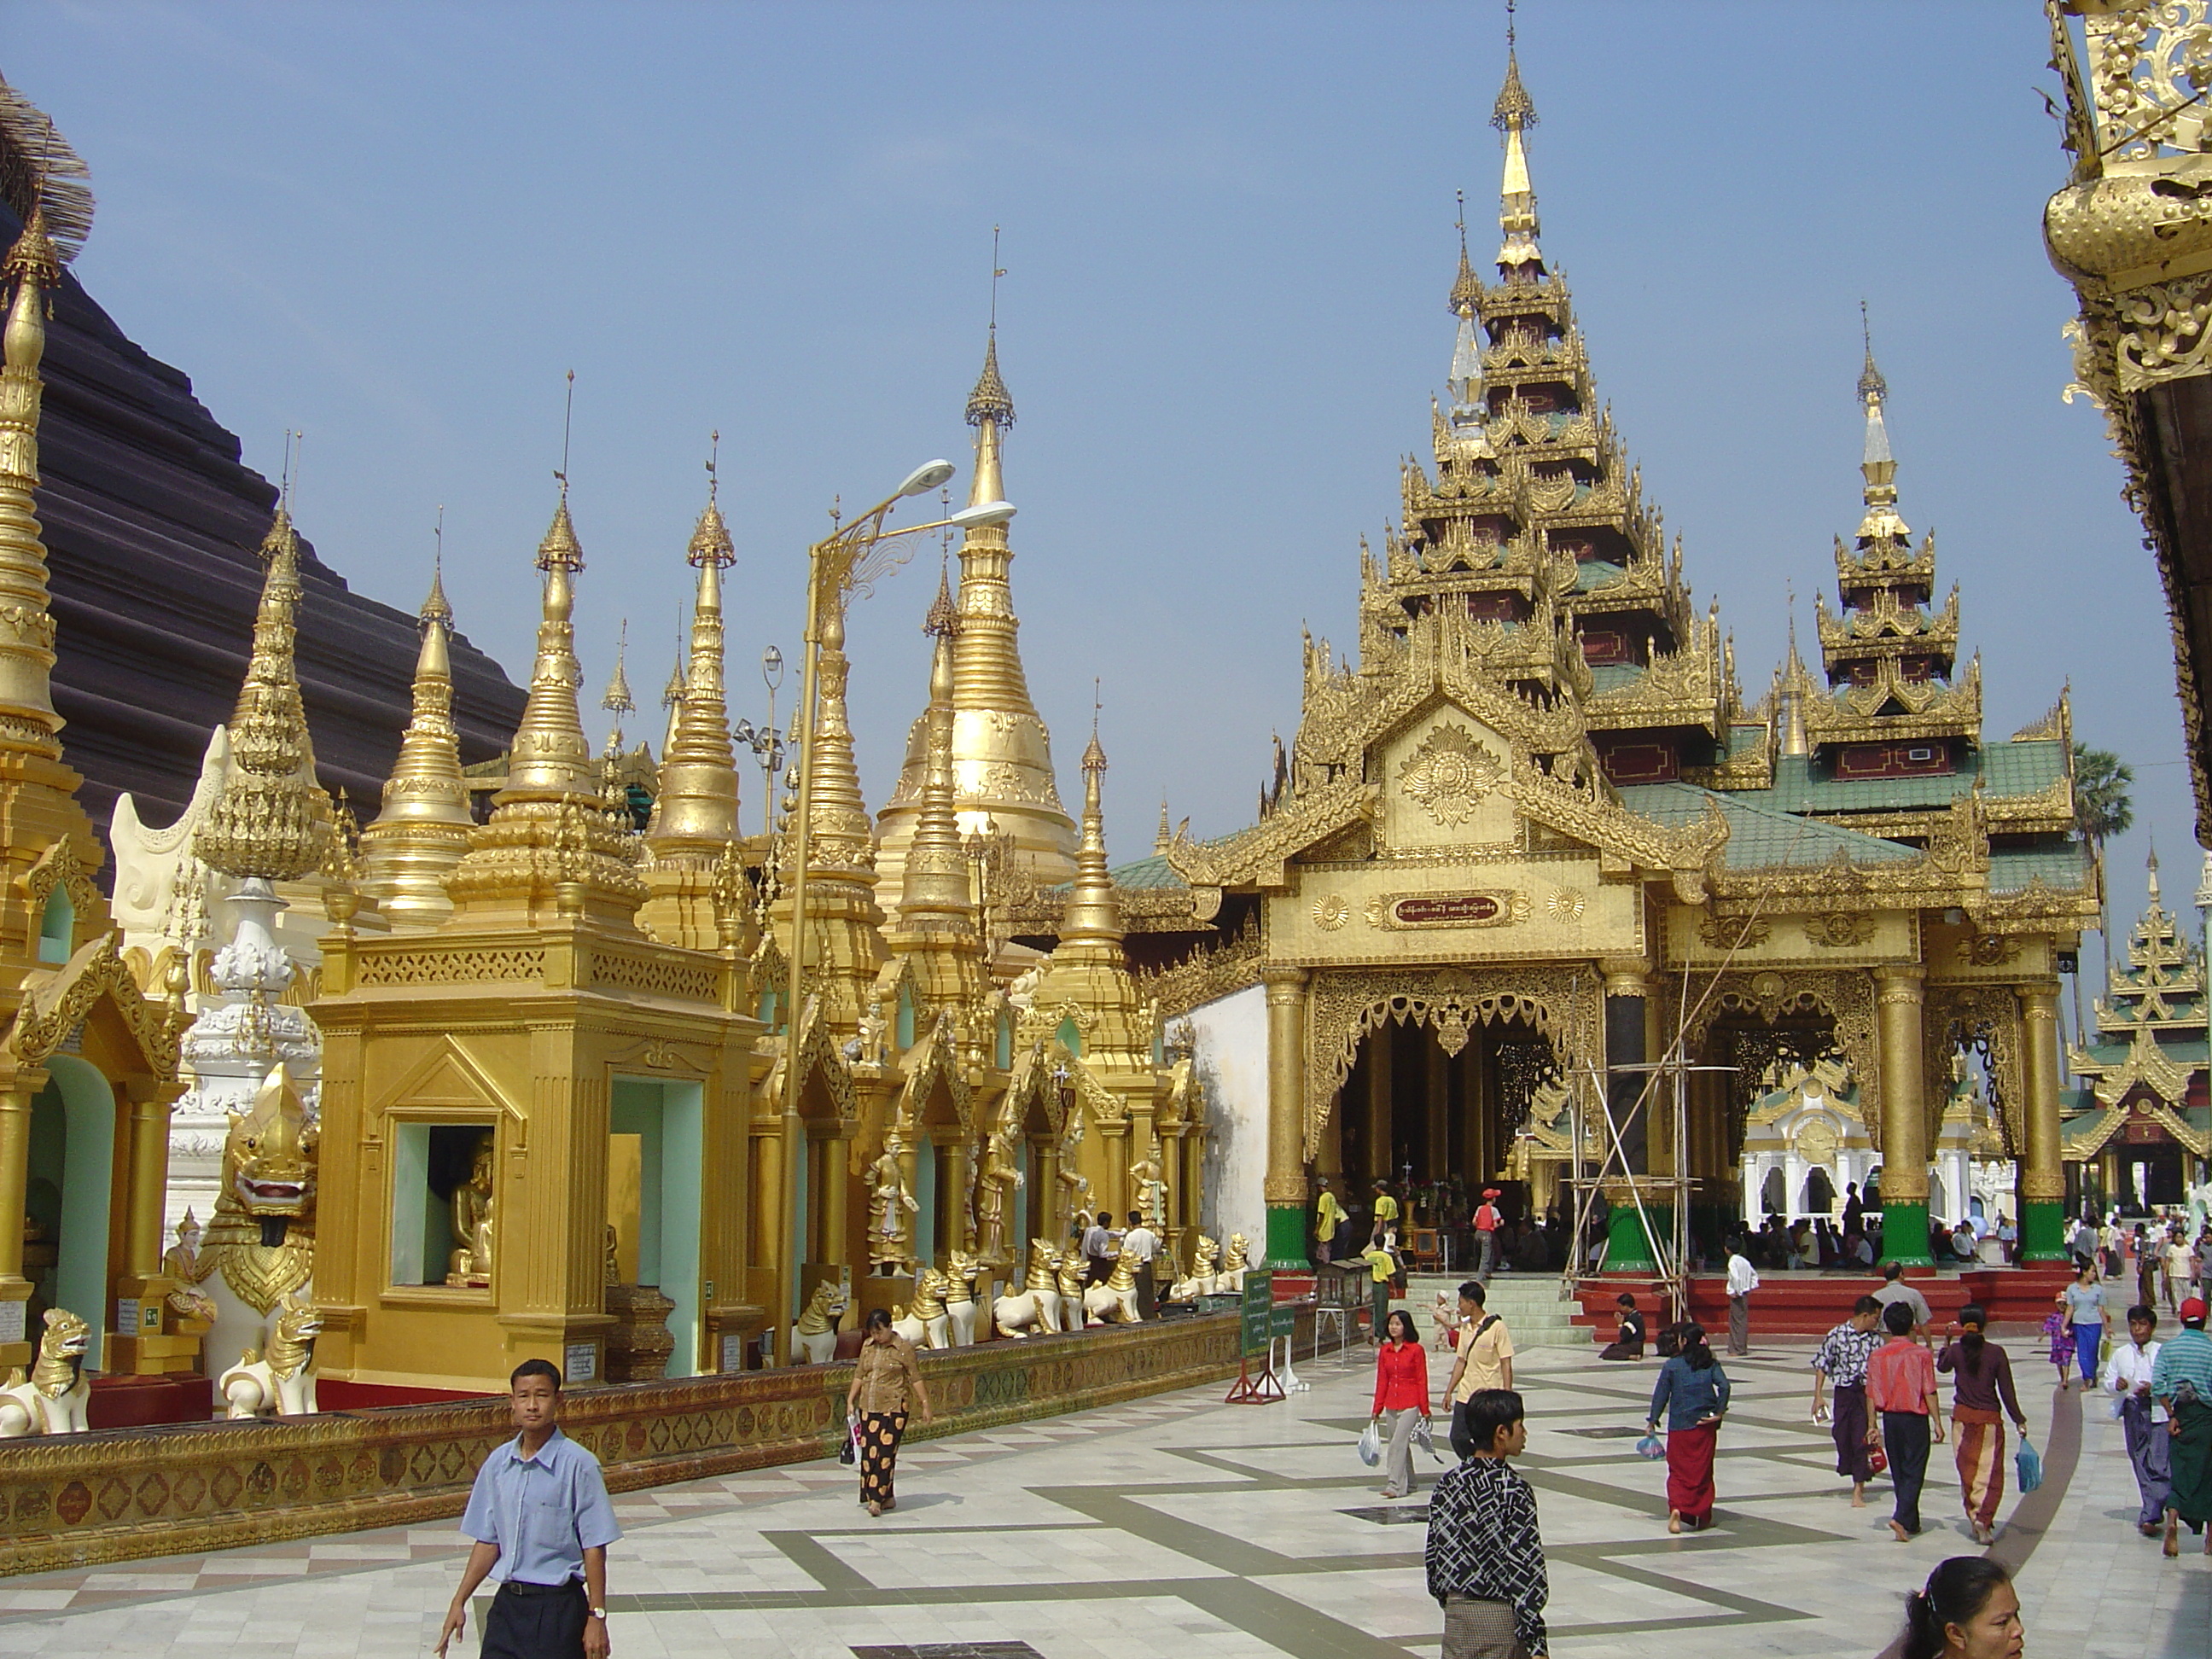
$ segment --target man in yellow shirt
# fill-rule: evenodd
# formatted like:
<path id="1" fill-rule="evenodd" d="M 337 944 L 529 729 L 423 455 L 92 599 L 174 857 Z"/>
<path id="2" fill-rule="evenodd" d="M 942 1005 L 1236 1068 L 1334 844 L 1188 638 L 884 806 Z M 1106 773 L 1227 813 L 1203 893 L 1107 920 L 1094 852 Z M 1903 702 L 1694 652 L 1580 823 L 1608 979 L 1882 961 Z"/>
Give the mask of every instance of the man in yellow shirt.
<path id="1" fill-rule="evenodd" d="M 1390 1194 L 1386 1182 L 1379 1181 L 1374 1184 L 1375 1198 L 1373 1206 L 1374 1225 L 1372 1242 L 1387 1249 L 1395 1247 L 1400 1211 L 1398 1202 Z"/>
<path id="2" fill-rule="evenodd" d="M 1398 1266 L 1389 1251 L 1378 1243 L 1374 1243 L 1360 1257 L 1369 1265 L 1372 1275 L 1371 1291 L 1370 1344 L 1379 1346 L 1384 1336 L 1390 1310 L 1392 1280 Z"/>
<path id="3" fill-rule="evenodd" d="M 1463 1462 L 1475 1444 L 1465 1425 L 1465 1404 L 1478 1390 L 1512 1389 L 1514 1347 L 1503 1317 L 1485 1313 L 1486 1293 L 1479 1280 L 1468 1280 L 1459 1287 L 1460 1326 L 1454 1337 L 1457 1357 L 1445 1390 L 1452 1411 L 1451 1441 Z"/>
<path id="4" fill-rule="evenodd" d="M 1340 1223 L 1346 1218 L 1346 1212 L 1331 1188 L 1326 1175 L 1316 1177 L 1320 1191 L 1316 1204 L 1315 1234 L 1316 1243 L 1316 1259 L 1323 1264 L 1332 1261 L 1334 1243 Z"/>

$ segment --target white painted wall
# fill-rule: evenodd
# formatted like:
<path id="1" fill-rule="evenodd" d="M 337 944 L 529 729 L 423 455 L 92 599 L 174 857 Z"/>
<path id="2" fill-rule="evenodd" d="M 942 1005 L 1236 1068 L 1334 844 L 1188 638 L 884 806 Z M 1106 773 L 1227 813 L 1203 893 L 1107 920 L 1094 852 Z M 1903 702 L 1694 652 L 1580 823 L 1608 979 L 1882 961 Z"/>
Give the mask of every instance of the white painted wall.
<path id="1" fill-rule="evenodd" d="M 1251 1243 L 1255 1258 L 1264 1253 L 1266 1233 L 1264 1179 L 1267 1169 L 1268 1109 L 1266 988 L 1255 985 L 1197 1008 L 1187 1017 L 1194 1038 L 1194 1068 L 1204 1088 L 1208 1134 L 1204 1159 L 1201 1228 L 1224 1246 L 1231 1234 L 1242 1232 Z"/>

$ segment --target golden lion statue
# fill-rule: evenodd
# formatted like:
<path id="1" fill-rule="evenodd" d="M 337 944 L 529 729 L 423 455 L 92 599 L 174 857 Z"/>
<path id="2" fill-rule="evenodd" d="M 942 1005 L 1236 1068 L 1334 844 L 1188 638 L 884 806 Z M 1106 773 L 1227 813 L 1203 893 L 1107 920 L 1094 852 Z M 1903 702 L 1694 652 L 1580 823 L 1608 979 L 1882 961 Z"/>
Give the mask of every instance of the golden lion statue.
<path id="1" fill-rule="evenodd" d="M 12 1369 L 4 1385 L 0 1385 L 0 1438 L 86 1431 L 89 1383 L 82 1370 L 91 1334 L 85 1321 L 64 1308 L 48 1309 L 37 1358 L 27 1379 L 21 1368 Z"/>
<path id="2" fill-rule="evenodd" d="M 228 1404 L 228 1419 L 242 1419 L 270 1415 L 301 1416 L 317 1412 L 316 1381 L 313 1368 L 313 1346 L 323 1328 L 319 1312 L 310 1304 L 288 1294 L 279 1305 L 277 1324 L 264 1359 L 251 1348 L 241 1354 L 240 1363 L 222 1374 L 217 1388 Z"/>

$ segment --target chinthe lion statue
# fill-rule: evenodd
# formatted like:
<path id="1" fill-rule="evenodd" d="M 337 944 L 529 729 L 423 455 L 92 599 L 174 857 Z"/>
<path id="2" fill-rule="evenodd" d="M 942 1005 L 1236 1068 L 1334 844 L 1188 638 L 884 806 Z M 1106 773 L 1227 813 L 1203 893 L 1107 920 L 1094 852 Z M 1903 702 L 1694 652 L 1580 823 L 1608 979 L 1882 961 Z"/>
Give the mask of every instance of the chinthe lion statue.
<path id="1" fill-rule="evenodd" d="M 314 1344 L 322 1329 L 322 1319 L 314 1306 L 288 1295 L 279 1305 L 276 1326 L 265 1359 L 250 1349 L 219 1378 L 218 1389 L 228 1402 L 227 1418 L 236 1420 L 270 1416 L 302 1416 L 317 1412 L 316 1380 L 313 1369 Z"/>
<path id="2" fill-rule="evenodd" d="M 91 1334 L 86 1322 L 67 1310 L 54 1307 L 46 1311 L 37 1359 L 27 1378 L 21 1368 L 13 1369 L 0 1390 L 0 1438 L 86 1431 L 89 1382 L 82 1371 Z"/>
<path id="3" fill-rule="evenodd" d="M 948 1318 L 945 1295 L 950 1286 L 945 1274 L 933 1267 L 923 1267 L 917 1278 L 915 1297 L 910 1309 L 902 1305 L 893 1306 L 893 1330 L 916 1346 L 941 1349 L 947 1346 Z"/>
<path id="4" fill-rule="evenodd" d="M 806 1364 L 817 1364 L 830 1363 L 835 1357 L 838 1322 L 851 1304 L 848 1291 L 842 1283 L 827 1279 L 817 1286 L 811 1299 L 793 1328 Z"/>
<path id="5" fill-rule="evenodd" d="M 1104 1283 L 1091 1286 L 1084 1291 L 1083 1304 L 1088 1325 L 1141 1322 L 1141 1316 L 1137 1305 L 1135 1275 L 1140 1262 L 1136 1253 L 1125 1244 L 1118 1254 L 1109 1278 Z"/>

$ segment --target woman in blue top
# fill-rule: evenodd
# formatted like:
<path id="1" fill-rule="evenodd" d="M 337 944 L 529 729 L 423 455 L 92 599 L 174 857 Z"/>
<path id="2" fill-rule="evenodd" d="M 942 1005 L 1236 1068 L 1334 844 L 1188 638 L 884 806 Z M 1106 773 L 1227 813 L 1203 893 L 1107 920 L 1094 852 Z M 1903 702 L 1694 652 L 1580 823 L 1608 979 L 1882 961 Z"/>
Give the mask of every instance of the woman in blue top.
<path id="1" fill-rule="evenodd" d="M 2084 1392 L 2095 1386 L 2108 1315 L 2106 1297 L 2095 1260 L 2085 1255 L 2077 1258 L 2077 1279 L 2062 1289 L 2057 1299 L 2075 1343 L 2076 1361 L 2081 1375 L 2081 1386 Z M 2065 1368 L 2062 1363 L 2060 1388 L 2066 1388 Z"/>
<path id="2" fill-rule="evenodd" d="M 1668 1430 L 1666 1443 L 1668 1532 L 1680 1533 L 1686 1523 L 1692 1531 L 1710 1526 L 1715 1498 L 1713 1468 L 1717 1430 L 1729 1405 L 1730 1383 L 1710 1348 L 1705 1332 L 1694 1322 L 1679 1325 L 1680 1352 L 1666 1361 L 1658 1376 L 1649 1417 L 1649 1427 L 1656 1432 L 1663 1412 Z"/>

